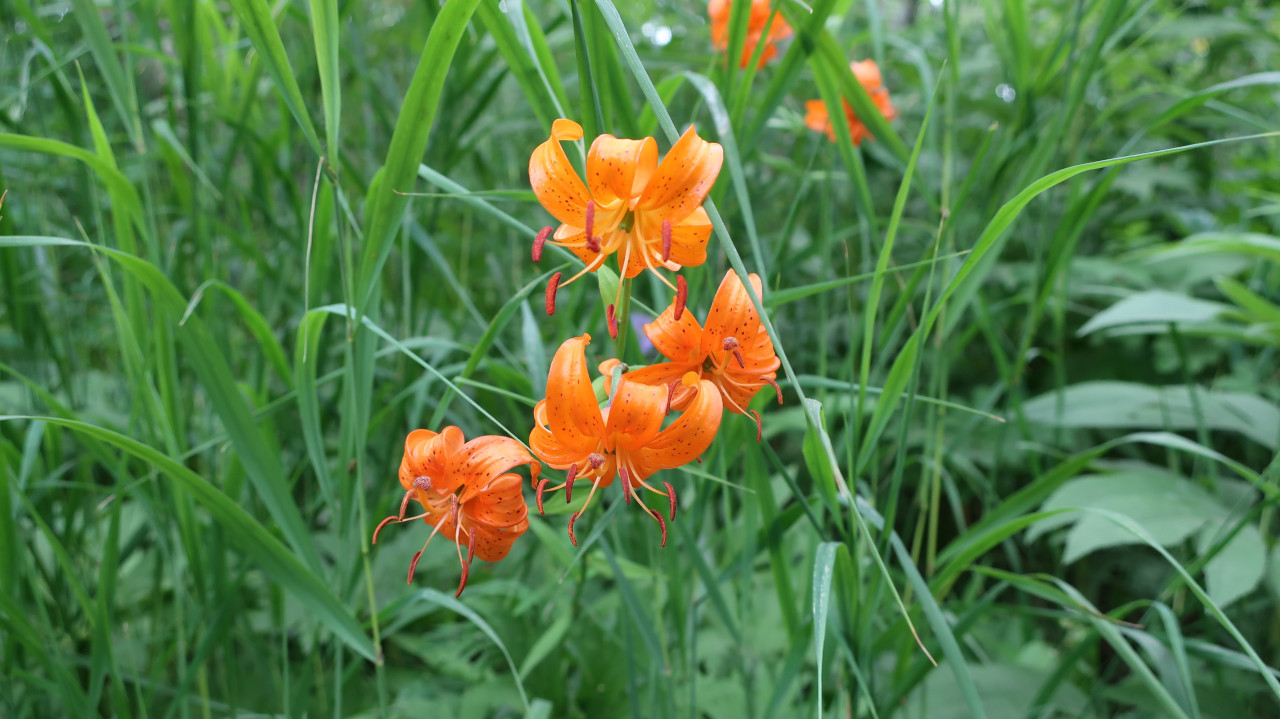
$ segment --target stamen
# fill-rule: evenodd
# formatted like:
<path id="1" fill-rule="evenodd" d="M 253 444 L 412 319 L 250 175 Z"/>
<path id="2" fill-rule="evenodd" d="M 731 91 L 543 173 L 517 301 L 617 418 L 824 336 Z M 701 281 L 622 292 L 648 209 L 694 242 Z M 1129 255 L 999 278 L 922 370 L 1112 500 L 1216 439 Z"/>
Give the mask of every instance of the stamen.
<path id="1" fill-rule="evenodd" d="M 737 360 L 741 368 L 745 369 L 745 363 L 744 358 L 739 348 L 741 343 L 734 337 L 726 337 L 724 340 L 722 345 L 724 350 L 732 352 L 733 355 Z"/>
<path id="2" fill-rule="evenodd" d="M 475 527 L 468 528 L 468 550 L 466 563 L 469 565 L 474 559 L 476 539 Z"/>
<path id="3" fill-rule="evenodd" d="M 594 235 L 593 231 L 595 212 L 595 202 L 591 201 L 587 205 L 585 212 L 584 232 L 589 244 Z"/>
<path id="4" fill-rule="evenodd" d="M 394 515 L 387 517 L 378 524 L 374 531 L 371 544 L 376 545 L 378 535 L 382 528 L 388 524 L 399 519 Z"/>
<path id="5" fill-rule="evenodd" d="M 749 413 L 753 418 L 757 425 L 757 442 L 761 442 L 762 432 L 762 420 L 758 411 L 754 410 L 750 410 Z"/>
<path id="6" fill-rule="evenodd" d="M 778 403 L 783 405 L 783 396 L 779 385 L 774 379 L 767 377 L 762 377 L 761 379 L 771 385 L 772 385 L 776 393 Z"/>
<path id="7" fill-rule="evenodd" d="M 625 503 L 629 506 L 631 502 L 631 498 L 633 490 L 631 484 L 629 476 L 625 467 L 619 465 L 618 472 L 622 481 Z"/>
<path id="8" fill-rule="evenodd" d="M 586 249 L 591 252 L 597 253 L 601 252 L 601 238 L 598 236 L 591 236 L 586 238 L 584 244 Z"/>
<path id="9" fill-rule="evenodd" d="M 407 585 L 412 583 L 416 568 L 421 556 L 425 550 L 425 546 L 424 549 L 420 549 L 412 558 L 408 572 Z"/>
<path id="10" fill-rule="evenodd" d="M 545 515 L 543 507 L 543 493 L 546 486 L 549 482 L 549 480 L 544 478 L 539 481 L 536 487 L 535 494 L 536 505 L 540 515 Z"/>
<path id="11" fill-rule="evenodd" d="M 662 223 L 662 253 L 661 258 L 664 263 L 670 260 L 672 245 L 672 227 L 670 219 L 664 219 Z"/>
<path id="12" fill-rule="evenodd" d="M 675 491 L 672 485 L 669 482 L 665 481 L 663 483 L 667 491 L 670 508 L 670 518 L 673 522 L 676 515 L 677 503 L 677 499 Z"/>
<path id="13" fill-rule="evenodd" d="M 668 390 L 665 409 L 664 410 L 664 415 L 669 414 L 671 411 L 673 398 L 677 387 L 680 383 L 679 380 L 671 382 L 668 386 Z"/>
<path id="14" fill-rule="evenodd" d="M 661 529 L 661 538 L 660 547 L 664 548 L 667 538 L 667 528 L 666 523 L 659 511 L 649 509 L 650 514 L 658 523 Z"/>
<path id="15" fill-rule="evenodd" d="M 581 515 L 582 511 L 580 511 L 573 513 L 570 518 L 568 524 L 568 535 L 574 547 L 578 546 L 574 532 L 574 524 L 579 516 Z"/>
<path id="16" fill-rule="evenodd" d="M 459 598 L 465 587 L 468 579 L 470 563 L 463 563 L 461 566 L 461 575 L 459 585 L 454 598 Z"/>
<path id="17" fill-rule="evenodd" d="M 572 487 L 576 477 L 578 467 L 576 463 L 570 466 L 565 483 L 565 488 L 566 504 L 571 502 Z"/>
<path id="18" fill-rule="evenodd" d="M 555 309 L 556 294 L 560 280 L 562 276 L 562 272 L 556 272 L 550 279 L 546 288 L 545 299 L 545 309 L 548 316 L 554 315 Z"/>
<path id="19" fill-rule="evenodd" d="M 536 236 L 532 247 L 532 251 L 531 255 L 534 262 L 540 262 L 546 241 L 553 231 L 553 227 L 547 226 L 542 229 Z"/>
<path id="20" fill-rule="evenodd" d="M 610 337 L 616 340 L 618 333 L 618 329 L 617 320 L 615 312 L 615 305 L 611 304 L 607 306 L 606 315 Z"/>
<path id="21" fill-rule="evenodd" d="M 675 320 L 679 321 L 685 309 L 688 293 L 687 283 L 685 279 L 682 275 L 677 275 L 677 292 L 674 306 L 673 315 Z"/>

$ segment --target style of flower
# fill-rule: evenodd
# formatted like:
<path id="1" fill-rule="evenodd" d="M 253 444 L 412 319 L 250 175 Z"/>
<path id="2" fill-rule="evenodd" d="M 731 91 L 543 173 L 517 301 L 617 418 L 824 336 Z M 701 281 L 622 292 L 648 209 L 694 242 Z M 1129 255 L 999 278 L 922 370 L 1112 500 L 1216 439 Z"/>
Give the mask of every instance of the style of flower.
<path id="1" fill-rule="evenodd" d="M 659 267 L 674 272 L 685 266 L 697 266 L 706 261 L 706 246 L 713 227 L 702 204 L 716 179 L 723 162 L 723 147 L 700 138 L 691 125 L 659 164 L 657 143 L 651 136 L 640 140 L 620 139 L 606 133 L 592 142 L 586 161 L 587 181 L 584 185 L 560 144 L 582 138 L 582 127 L 569 119 L 554 120 L 550 137 L 532 153 L 529 169 L 531 185 L 540 202 L 561 224 L 553 233 L 547 227 L 535 239 L 532 256 L 538 262 L 546 243 L 564 247 L 582 259 L 587 266 L 564 283 L 557 272 L 549 282 L 546 294 L 547 313 L 554 313 L 556 290 L 601 267 L 610 255 L 617 255 L 619 272 L 629 279 L 648 269 L 679 294 L 684 287 L 683 279 L 678 277 L 679 289 L 659 271 Z M 621 298 L 621 285 L 608 313 L 611 336 L 617 335 L 614 311 Z"/>
<path id="2" fill-rule="evenodd" d="M 773 386 L 780 404 L 783 397 L 774 377 L 780 365 L 771 340 L 742 282 L 736 273 L 730 269 L 723 279 L 714 298 L 704 327 L 689 312 L 677 317 L 674 306 L 668 308 L 653 322 L 644 327 L 644 331 L 657 350 L 670 361 L 630 372 L 626 376 L 634 383 L 672 387 L 672 408 L 680 410 L 693 399 L 684 385 L 683 377 L 692 372 L 716 388 L 726 409 L 735 413 L 752 415 L 759 431 L 761 424 L 759 413 L 747 409 L 752 398 L 767 384 Z M 763 283 L 757 275 L 749 274 L 749 279 L 757 296 L 763 297 Z"/>
<path id="3" fill-rule="evenodd" d="M 660 470 L 679 467 L 698 458 L 710 445 L 720 425 L 722 413 L 721 395 L 711 383 L 690 373 L 679 381 L 690 397 L 685 411 L 665 428 L 661 426 L 670 409 L 668 388 L 635 383 L 623 373 L 607 407 L 599 407 L 584 356 L 591 337 L 587 334 L 564 341 L 552 360 L 547 383 L 547 396 L 534 407 L 535 426 L 528 441 L 535 455 L 550 467 L 568 472 L 565 482 L 549 490 L 565 489 L 566 502 L 570 500 L 574 482 L 591 482 L 591 491 L 584 506 L 569 518 L 568 534 L 575 547 L 574 523 L 588 507 L 598 488 L 610 486 L 619 475 L 627 504 L 634 499 L 661 527 L 663 547 L 666 540 L 666 523 L 661 513 L 646 506 L 638 491 L 642 488 L 668 497 L 670 518 L 674 520 L 677 504 L 674 488 L 664 480 L 665 493 L 645 480 Z M 540 513 L 548 479 L 537 482 L 536 495 Z"/>
<path id="4" fill-rule="evenodd" d="M 877 108 L 887 121 L 897 118 L 897 110 L 892 104 L 888 90 L 884 87 L 881 71 L 873 60 L 869 59 L 852 63 L 850 67 L 855 77 L 867 92 Z M 810 100 L 805 103 L 806 111 L 805 123 L 808 128 L 820 132 L 825 132 L 831 141 L 835 141 L 836 137 L 834 129 L 830 121 L 827 106 L 822 100 Z M 857 146 L 865 139 L 872 138 L 865 124 L 857 117 L 849 103 L 845 100 L 844 107 L 853 145 Z"/>
<path id="5" fill-rule="evenodd" d="M 739 67 L 746 68 L 759 43 L 763 40 L 765 44 L 760 56 L 757 67 L 761 67 L 772 59 L 778 54 L 777 43 L 792 36 L 793 30 L 780 13 L 774 14 L 769 0 L 752 0 L 747 31 Z M 716 50 L 723 52 L 727 48 L 729 37 L 729 25 L 732 0 L 711 0 L 708 4 L 708 13 L 711 23 L 711 35 L 713 46 Z"/>
<path id="6" fill-rule="evenodd" d="M 515 541 L 528 529 L 528 508 L 521 492 L 522 478 L 509 471 L 520 465 L 529 465 L 533 481 L 538 481 L 541 466 L 518 441 L 506 437 L 481 436 L 464 443 L 465 437 L 458 427 L 448 426 L 438 433 L 421 428 L 408 434 L 399 473 L 400 483 L 405 490 L 398 514 L 383 519 L 372 534 L 374 545 L 381 529 L 389 523 L 421 519 L 434 527 L 425 544 L 412 558 L 408 573 L 408 583 L 412 583 L 417 564 L 428 543 L 439 533 L 456 543 L 462 574 L 455 597 L 461 594 L 467 582 L 470 566 L 475 557 L 494 563 L 506 557 Z M 416 516 L 405 517 L 411 498 L 425 510 Z M 461 553 L 464 542 L 466 546 L 466 557 Z"/>

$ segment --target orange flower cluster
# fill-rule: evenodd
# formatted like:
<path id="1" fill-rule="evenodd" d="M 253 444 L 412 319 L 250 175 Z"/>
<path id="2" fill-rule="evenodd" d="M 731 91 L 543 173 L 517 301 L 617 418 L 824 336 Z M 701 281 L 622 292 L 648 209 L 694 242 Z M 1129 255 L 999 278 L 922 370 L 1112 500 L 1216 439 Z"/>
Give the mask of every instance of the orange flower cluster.
<path id="1" fill-rule="evenodd" d="M 622 363 L 616 358 L 600 363 L 604 398 L 598 397 L 585 359 L 590 334 L 565 340 L 554 357 L 548 377 L 546 398 L 536 404 L 529 446 L 548 467 L 568 472 L 564 481 L 551 488 L 546 478 L 536 483 L 536 503 L 542 512 L 545 492 L 563 489 L 568 502 L 576 482 L 591 483 L 587 501 L 569 518 L 568 533 L 576 547 L 575 524 L 601 487 L 609 487 L 620 477 L 625 502 L 635 502 L 660 525 L 664 546 L 668 529 L 662 512 L 646 505 L 641 489 L 667 498 L 667 518 L 674 520 L 678 501 L 673 486 L 664 480 L 660 489 L 648 480 L 658 472 L 698 460 L 717 434 L 724 410 L 746 415 L 749 402 L 766 383 L 782 398 L 774 377 L 780 361 L 741 280 L 731 271 L 725 276 L 704 327 L 686 311 L 687 285 L 681 275 L 674 284 L 659 271 L 703 264 L 712 226 L 702 205 L 722 166 L 723 148 L 700 138 L 691 126 L 659 165 L 654 138 L 627 140 L 604 134 L 594 140 L 587 155 L 585 185 L 570 164 L 559 142 L 583 137 L 580 125 L 564 119 L 554 122 L 550 138 L 535 150 L 530 162 L 531 185 L 545 208 L 562 223 L 556 231 L 546 227 L 535 240 L 532 256 L 538 261 L 547 242 L 566 248 L 583 260 L 585 267 L 564 284 L 554 274 L 547 289 L 547 312 L 554 313 L 557 288 L 601 268 L 609 255 L 618 255 L 620 275 L 631 278 L 648 268 L 675 292 L 668 309 L 643 330 L 668 361 L 621 375 L 615 386 L 612 374 Z M 624 286 L 620 282 L 617 296 L 605 313 L 611 336 L 617 337 L 617 308 Z M 757 294 L 763 291 L 759 277 L 749 277 Z M 680 415 L 666 424 L 673 411 Z"/>
<path id="2" fill-rule="evenodd" d="M 762 67 L 778 54 L 777 43 L 791 37 L 794 31 L 779 12 L 775 15 L 769 0 L 752 0 L 746 39 L 743 46 L 740 67 L 746 68 L 758 45 L 763 41 L 765 46 L 761 52 L 757 67 Z M 722 52 L 727 50 L 732 0 L 711 0 L 708 4 L 708 13 L 711 23 L 711 37 L 714 48 Z"/>
<path id="3" fill-rule="evenodd" d="M 541 466 L 518 440 L 496 436 L 482 436 L 467 442 L 460 428 L 449 426 L 439 433 L 421 428 L 408 434 L 399 473 L 400 483 L 405 490 L 398 514 L 383 519 L 372 534 L 375 545 L 380 530 L 388 524 L 422 519 L 434 528 L 426 542 L 411 560 L 407 581 L 411 584 L 420 557 L 435 534 L 443 534 L 456 544 L 462 572 L 456 596 L 465 588 L 471 563 L 477 557 L 494 563 L 507 556 L 513 543 L 528 529 L 528 508 L 521 492 L 522 478 L 509 471 L 520 465 L 529 465 L 533 481 L 537 482 Z M 422 513 L 412 517 L 405 517 L 411 499 L 423 508 Z M 467 549 L 465 559 L 461 551 L 465 542 Z"/>
<path id="4" fill-rule="evenodd" d="M 888 89 L 884 87 L 881 71 L 873 60 L 867 59 L 850 64 L 851 69 L 855 77 L 867 92 L 882 115 L 889 121 L 897 117 L 897 111 L 890 99 Z M 805 125 L 814 131 L 825 132 L 832 142 L 836 139 L 834 128 L 830 121 L 828 109 L 823 101 L 814 99 L 805 102 L 806 112 Z M 853 145 L 857 146 L 865 139 L 872 139 L 865 124 L 857 117 L 849 103 L 845 100 L 844 107 Z"/>

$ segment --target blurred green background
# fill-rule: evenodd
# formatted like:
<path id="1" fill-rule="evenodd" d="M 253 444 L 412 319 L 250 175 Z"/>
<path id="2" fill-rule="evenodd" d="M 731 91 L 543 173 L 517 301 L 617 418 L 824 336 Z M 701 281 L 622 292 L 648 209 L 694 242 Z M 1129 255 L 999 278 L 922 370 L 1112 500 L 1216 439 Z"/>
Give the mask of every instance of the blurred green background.
<path id="1" fill-rule="evenodd" d="M 711 47 L 704 3 L 597 0 L 466 0 L 364 3 L 334 0 L 0 0 L 0 368 L 0 716 L 725 717 L 1227 718 L 1276 716 L 1280 708 L 1280 567 L 1274 550 L 1280 483 L 1280 7 L 1262 0 L 820 0 L 776 5 L 796 32 L 759 71 L 737 71 L 749 2 L 736 2 L 728 62 Z M 560 116 L 621 137 L 656 136 L 664 151 L 689 123 L 725 148 L 726 162 L 711 197 L 719 218 L 706 265 L 687 269 L 692 310 L 701 318 L 726 269 L 759 272 L 783 365 L 784 406 L 763 395 L 764 440 L 749 419 L 729 414 L 704 462 L 658 476 L 678 486 L 682 508 L 662 549 L 651 522 L 611 495 L 578 523 L 579 550 L 563 531 L 571 506 L 554 499 L 501 564 L 477 563 L 460 601 L 453 545 L 434 542 L 406 587 L 407 561 L 429 532 L 420 524 L 390 527 L 374 548 L 369 533 L 402 497 L 396 474 L 406 433 L 421 426 L 527 438 L 552 353 L 566 337 L 592 332 L 591 366 L 612 352 L 594 281 L 562 290 L 554 317 L 543 314 L 541 289 L 564 255 L 528 261 L 533 234 L 551 220 L 528 189 L 528 156 Z M 878 61 L 900 117 L 867 120 L 876 139 L 855 147 L 803 127 L 806 99 L 871 108 L 847 63 L 869 57 Z M 667 305 L 668 290 L 647 276 L 633 282 L 633 317 Z M 633 367 L 651 362 L 632 329 L 618 350 Z"/>

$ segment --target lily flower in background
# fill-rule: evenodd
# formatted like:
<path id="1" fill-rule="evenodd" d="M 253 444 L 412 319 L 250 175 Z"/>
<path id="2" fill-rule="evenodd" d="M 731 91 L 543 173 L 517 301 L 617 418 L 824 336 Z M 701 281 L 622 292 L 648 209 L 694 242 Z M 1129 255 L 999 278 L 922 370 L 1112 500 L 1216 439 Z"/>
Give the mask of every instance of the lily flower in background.
<path id="1" fill-rule="evenodd" d="M 629 279 L 648 269 L 672 289 L 679 291 L 658 269 L 675 272 L 684 266 L 697 266 L 706 261 L 706 246 L 713 227 L 701 204 L 715 182 L 723 162 L 723 147 L 700 138 L 692 125 L 659 163 L 657 143 L 651 136 L 640 140 L 620 139 L 606 133 L 594 139 L 586 159 L 587 183 L 583 183 L 565 154 L 560 142 L 582 139 L 582 127 L 569 119 L 556 119 L 549 139 L 533 151 L 529 167 L 531 186 L 542 205 L 562 224 L 553 233 L 546 227 L 534 242 L 533 259 L 540 259 L 545 242 L 569 249 L 587 265 L 564 283 L 559 272 L 552 277 L 547 288 L 547 312 L 553 313 L 556 290 L 603 266 L 608 257 L 616 254 L 620 274 Z M 616 335 L 615 320 L 610 320 L 611 335 Z M 612 308 L 620 301 L 621 284 Z"/>
<path id="2" fill-rule="evenodd" d="M 850 64 L 856 78 L 867 92 L 884 118 L 891 121 L 897 117 L 897 110 L 892 104 L 888 90 L 884 87 L 881 71 L 873 60 L 868 59 Z M 825 132 L 832 142 L 836 139 L 834 128 L 830 122 L 828 109 L 822 100 L 810 100 L 805 103 L 806 110 L 805 125 L 814 131 Z M 873 139 L 864 123 L 857 117 L 849 103 L 845 100 L 844 107 L 853 145 L 857 146 L 865 139 Z"/>
<path id="3" fill-rule="evenodd" d="M 747 34 L 742 50 L 740 67 L 746 68 L 759 43 L 763 40 L 766 44 L 761 52 L 757 67 L 761 67 L 778 55 L 777 43 L 792 36 L 793 30 L 780 13 L 774 14 L 769 0 L 753 0 L 750 11 Z M 708 13 L 711 23 L 711 35 L 713 46 L 717 51 L 725 51 L 728 45 L 730 16 L 732 0 L 711 0 L 708 4 Z M 770 15 L 774 17 L 770 23 Z"/>
<path id="4" fill-rule="evenodd" d="M 664 481 L 665 492 L 645 481 L 659 470 L 676 468 L 696 459 L 710 446 L 719 428 L 722 412 L 721 396 L 712 384 L 691 373 L 680 380 L 689 397 L 685 411 L 665 428 L 661 427 L 670 408 L 668 388 L 632 382 L 623 374 L 608 406 L 599 408 L 584 355 L 591 336 L 584 335 L 564 341 L 552 360 L 547 383 L 547 397 L 534 407 L 535 426 L 528 441 L 535 455 L 552 468 L 568 471 L 566 481 L 550 490 L 564 489 L 569 502 L 574 482 L 591 482 L 591 490 L 585 505 L 569 519 L 568 533 L 575 547 L 574 523 L 588 507 L 598 488 L 611 486 L 616 476 L 620 476 L 626 502 L 636 501 L 661 526 L 663 547 L 668 529 L 661 513 L 646 506 L 638 490 L 642 488 L 669 498 L 669 517 L 674 520 L 678 500 L 670 483 Z M 539 511 L 548 480 L 537 482 L 536 494 Z"/>
<path id="5" fill-rule="evenodd" d="M 509 471 L 520 465 L 529 465 L 533 481 L 537 482 L 541 466 L 518 441 L 506 437 L 482 436 L 467 442 L 460 428 L 449 426 L 440 432 L 418 429 L 408 435 L 399 472 L 400 483 L 405 490 L 398 515 L 386 517 L 373 532 L 374 545 L 381 529 L 389 523 L 422 519 L 434 528 L 421 549 L 413 556 L 408 573 L 408 584 L 412 582 L 419 559 L 433 537 L 440 533 L 456 544 L 462 572 L 456 596 L 461 594 L 467 582 L 470 566 L 475 557 L 494 563 L 506 557 L 515 541 L 528 529 L 528 508 L 521 492 L 522 478 Z M 405 517 L 411 498 L 425 510 L 416 516 Z M 465 559 L 462 553 L 464 543 L 467 549 Z"/>
<path id="6" fill-rule="evenodd" d="M 749 402 L 767 384 L 775 389 L 780 404 L 783 397 L 775 379 L 780 364 L 771 341 L 742 282 L 731 269 L 725 276 L 715 296 L 704 328 L 689 312 L 677 317 L 674 304 L 666 309 L 655 321 L 645 326 L 644 331 L 657 350 L 670 361 L 630 372 L 627 376 L 632 382 L 672 387 L 672 408 L 680 410 L 694 399 L 682 379 L 691 372 L 718 389 L 725 408 L 735 413 L 752 415 L 758 426 L 758 440 L 761 423 L 758 412 L 748 410 Z M 758 296 L 763 297 L 762 282 L 756 274 L 749 274 L 749 280 Z"/>

